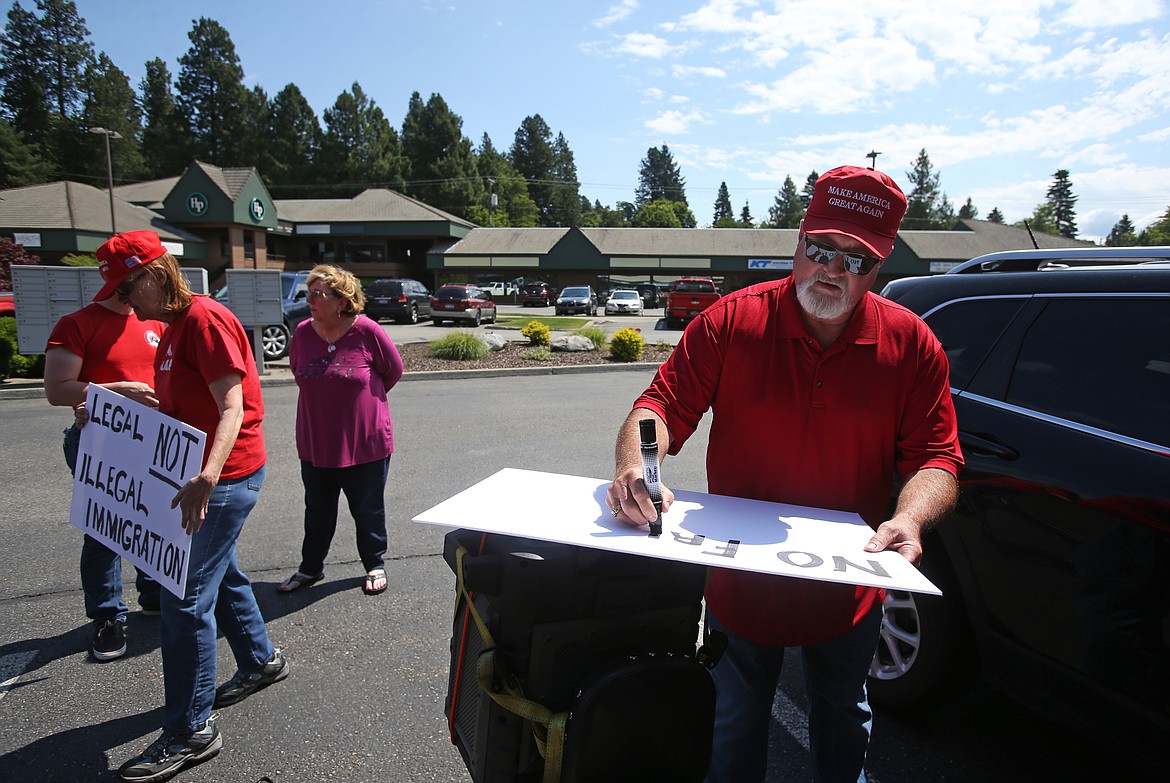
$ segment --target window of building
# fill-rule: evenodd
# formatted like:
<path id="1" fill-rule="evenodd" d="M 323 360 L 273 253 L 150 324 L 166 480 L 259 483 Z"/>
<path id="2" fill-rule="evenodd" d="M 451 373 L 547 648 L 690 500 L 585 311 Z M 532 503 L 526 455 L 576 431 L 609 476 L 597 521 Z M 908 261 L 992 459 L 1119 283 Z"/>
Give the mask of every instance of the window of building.
<path id="1" fill-rule="evenodd" d="M 381 262 L 385 260 L 385 246 L 381 243 L 367 243 L 345 242 L 344 247 L 344 261 L 357 263 L 370 262 Z"/>
<path id="2" fill-rule="evenodd" d="M 250 231 L 243 231 L 243 237 L 244 257 L 253 261 L 256 257 L 256 253 L 254 232 Z"/>

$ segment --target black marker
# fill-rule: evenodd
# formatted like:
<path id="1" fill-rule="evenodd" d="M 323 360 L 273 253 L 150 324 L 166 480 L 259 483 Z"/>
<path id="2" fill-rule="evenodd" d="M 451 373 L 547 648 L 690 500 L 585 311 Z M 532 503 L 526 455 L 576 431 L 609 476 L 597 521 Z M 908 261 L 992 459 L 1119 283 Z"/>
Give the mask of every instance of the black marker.
<path id="1" fill-rule="evenodd" d="M 657 513 L 657 518 L 649 523 L 651 537 L 659 537 L 662 532 L 662 501 L 660 485 L 660 465 L 657 440 L 656 423 L 654 419 L 642 419 L 639 423 L 641 453 L 643 469 L 643 478 Z"/>

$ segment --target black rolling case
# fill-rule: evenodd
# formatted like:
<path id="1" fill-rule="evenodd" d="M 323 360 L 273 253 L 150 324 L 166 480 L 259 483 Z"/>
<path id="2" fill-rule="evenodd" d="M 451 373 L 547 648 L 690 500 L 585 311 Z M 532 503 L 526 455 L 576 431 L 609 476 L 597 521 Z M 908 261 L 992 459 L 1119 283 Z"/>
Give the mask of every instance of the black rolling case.
<path id="1" fill-rule="evenodd" d="M 715 696 L 708 670 L 695 660 L 705 569 L 701 566 L 457 529 L 446 535 L 444 557 L 456 575 L 457 587 L 446 711 L 452 736 L 475 783 L 612 783 L 616 781 L 702 781 L 709 763 Z"/>

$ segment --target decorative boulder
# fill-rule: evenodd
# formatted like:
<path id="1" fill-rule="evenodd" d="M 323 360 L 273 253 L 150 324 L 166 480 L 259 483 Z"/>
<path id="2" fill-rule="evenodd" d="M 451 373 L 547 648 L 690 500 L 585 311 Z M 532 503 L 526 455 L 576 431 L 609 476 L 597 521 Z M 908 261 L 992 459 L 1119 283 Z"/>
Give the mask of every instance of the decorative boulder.
<path id="1" fill-rule="evenodd" d="M 595 350 L 595 346 L 589 338 L 579 335 L 568 335 L 564 336 L 559 336 L 553 339 L 550 346 L 553 351 L 563 351 L 572 352 L 591 351 Z"/>
<path id="2" fill-rule="evenodd" d="M 503 350 L 507 344 L 507 340 L 501 335 L 494 333 L 485 333 L 476 336 L 491 350 L 495 352 Z"/>

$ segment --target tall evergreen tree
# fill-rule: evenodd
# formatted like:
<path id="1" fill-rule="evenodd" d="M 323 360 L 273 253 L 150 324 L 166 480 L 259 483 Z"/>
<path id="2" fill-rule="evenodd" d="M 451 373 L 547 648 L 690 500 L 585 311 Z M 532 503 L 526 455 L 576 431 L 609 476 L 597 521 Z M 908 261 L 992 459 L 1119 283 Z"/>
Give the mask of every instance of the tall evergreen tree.
<path id="1" fill-rule="evenodd" d="M 721 182 L 714 205 L 712 225 L 715 228 L 735 227 L 737 225 L 732 213 L 732 208 L 728 189 L 725 182 Z"/>
<path id="2" fill-rule="evenodd" d="M 80 111 L 84 97 L 83 77 L 94 58 L 93 45 L 88 39 L 90 34 L 83 19 L 79 16 L 76 5 L 72 0 L 37 0 L 37 7 L 42 13 L 40 24 L 42 31 L 43 58 L 46 65 L 45 74 L 47 78 L 46 91 L 53 113 L 60 118 L 76 117 Z"/>
<path id="3" fill-rule="evenodd" d="M 411 179 L 408 187 L 410 195 L 436 207 L 464 217 L 481 198 L 483 184 L 477 171 L 471 143 L 462 133 L 462 119 L 449 108 L 441 95 L 434 93 L 424 105 L 417 91 L 412 94 L 403 124 L 401 138 L 402 151 L 410 165 Z"/>
<path id="4" fill-rule="evenodd" d="M 261 177 L 267 179 L 272 167 L 268 152 L 272 141 L 270 124 L 271 102 L 262 86 L 256 85 L 250 90 L 244 90 L 241 108 L 241 119 L 240 136 L 235 145 L 235 159 L 238 165 L 256 167 Z"/>
<path id="5" fill-rule="evenodd" d="M 579 186 L 574 156 L 563 133 L 558 132 L 553 148 L 554 163 L 552 172 L 555 185 L 551 193 L 551 201 L 549 215 L 554 226 L 577 226 L 580 221 L 580 203 Z"/>
<path id="6" fill-rule="evenodd" d="M 762 227 L 791 229 L 798 228 L 805 210 L 804 204 L 790 174 L 785 180 L 772 205 L 769 209 L 768 219 Z"/>
<path id="7" fill-rule="evenodd" d="M 1072 239 L 1076 238 L 1078 231 L 1076 223 L 1075 206 L 1078 197 L 1073 194 L 1068 170 L 1061 169 L 1054 173 L 1054 180 L 1047 192 L 1047 202 L 1052 208 L 1056 231 L 1060 236 Z"/>
<path id="8" fill-rule="evenodd" d="M 483 179 L 492 181 L 485 190 L 483 201 L 466 216 L 479 225 L 522 227 L 534 227 L 538 225 L 539 210 L 529 195 L 528 186 L 524 178 L 511 164 L 507 157 L 496 150 L 489 136 L 486 132 L 482 138 L 481 145 L 477 153 L 477 168 Z M 497 206 L 492 208 L 490 202 L 490 195 L 496 195 Z"/>
<path id="9" fill-rule="evenodd" d="M 816 170 L 812 170 L 809 174 L 801 191 L 800 197 L 802 205 L 802 214 L 807 209 L 815 190 L 815 185 L 820 176 Z"/>
<path id="10" fill-rule="evenodd" d="M 140 107 L 128 76 L 115 65 L 104 52 L 87 69 L 85 77 L 85 96 L 81 123 L 87 128 L 101 127 L 118 133 L 122 139 L 109 139 L 110 161 L 115 181 L 135 181 L 142 178 L 145 172 L 139 141 L 142 132 Z M 104 185 L 106 180 L 105 140 L 94 136 L 86 138 L 88 151 L 84 158 L 84 172 Z"/>
<path id="11" fill-rule="evenodd" d="M 511 164 L 526 180 L 530 196 L 539 209 L 539 224 L 543 226 L 555 226 L 551 213 L 555 158 L 551 130 L 540 114 L 525 117 L 516 131 L 510 152 Z"/>
<path id="12" fill-rule="evenodd" d="M 140 97 L 143 114 L 143 129 L 141 139 L 141 146 L 146 178 L 158 179 L 179 174 L 189 165 L 194 155 L 191 149 L 190 137 L 185 130 L 183 119 L 178 110 L 172 88 L 172 78 L 165 62 L 157 57 L 145 63 L 146 74 L 139 84 Z"/>
<path id="13" fill-rule="evenodd" d="M 192 47 L 179 59 L 180 69 L 177 83 L 178 105 L 192 138 L 195 156 L 206 162 L 222 166 L 250 165 L 252 161 L 245 161 L 241 148 L 246 124 L 246 90 L 243 84 L 244 73 L 229 34 L 218 22 L 204 17 L 197 20 L 188 35 Z"/>
<path id="14" fill-rule="evenodd" d="M 751 215 L 749 203 L 746 201 L 741 211 L 738 223 L 739 226 L 745 228 L 755 228 L 755 218 Z"/>
<path id="15" fill-rule="evenodd" d="M 995 207 L 986 215 L 985 220 L 993 223 L 1002 224 L 1005 222 L 1003 214 L 998 207 Z"/>
<path id="16" fill-rule="evenodd" d="M 0 190 L 42 183 L 51 177 L 51 167 L 38 155 L 36 146 L 26 144 L 9 122 L 0 118 Z"/>
<path id="17" fill-rule="evenodd" d="M 667 145 L 663 144 L 661 148 L 650 148 L 640 164 L 639 183 L 635 191 L 635 203 L 640 206 L 649 202 L 663 199 L 688 205 L 685 193 L 685 181 L 682 176 L 680 168 L 675 162 Z"/>
<path id="18" fill-rule="evenodd" d="M 387 121 L 381 109 L 364 92 L 356 81 L 350 91 L 342 92 L 333 107 L 324 111 L 325 129 L 321 153 L 323 170 L 329 172 L 329 181 L 343 186 L 339 195 L 352 195 L 369 186 L 386 187 L 404 192 L 410 166 L 402 154 L 398 133 Z"/>
<path id="19" fill-rule="evenodd" d="M 922 148 L 914 163 L 914 168 L 906 173 L 913 190 L 907 195 L 908 203 L 906 213 L 901 225 L 903 229 L 924 230 L 942 227 L 940 217 L 940 208 L 949 205 L 940 188 L 940 175 L 934 171 L 926 150 Z"/>
<path id="20" fill-rule="evenodd" d="M 1169 206 L 1163 216 L 1156 221 L 1145 228 L 1138 236 L 1138 245 L 1143 246 L 1170 245 L 1170 208 Z"/>
<path id="21" fill-rule="evenodd" d="M 978 211 L 970 197 L 968 197 L 964 205 L 960 209 L 958 215 L 958 219 L 976 219 L 978 215 Z"/>
<path id="22" fill-rule="evenodd" d="M 1123 214 L 1120 220 L 1115 223 L 1105 240 L 1105 245 L 1112 247 L 1124 247 L 1136 245 L 1138 240 L 1137 234 L 1128 214 Z"/>
<path id="23" fill-rule="evenodd" d="M 34 13 L 14 3 L 7 15 L 8 20 L 0 40 L 0 96 L 5 117 L 27 144 L 40 145 L 45 139 L 50 123 L 50 116 L 46 86 L 48 82 L 47 68 L 43 56 L 44 44 L 40 22 Z"/>
<path id="24" fill-rule="evenodd" d="M 268 119 L 269 135 L 268 146 L 265 154 L 267 174 L 264 179 L 275 197 L 278 192 L 285 198 L 303 197 L 312 192 L 311 187 L 319 181 L 316 170 L 322 141 L 322 131 L 317 116 L 299 88 L 290 82 L 272 100 Z"/>

